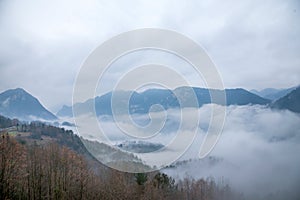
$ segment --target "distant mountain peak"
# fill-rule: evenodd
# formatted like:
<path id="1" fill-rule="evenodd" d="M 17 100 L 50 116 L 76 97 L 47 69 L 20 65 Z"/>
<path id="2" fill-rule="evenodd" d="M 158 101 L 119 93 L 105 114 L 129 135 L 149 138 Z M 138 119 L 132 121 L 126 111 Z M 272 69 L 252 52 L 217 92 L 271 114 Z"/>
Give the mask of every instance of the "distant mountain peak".
<path id="1" fill-rule="evenodd" d="M 6 91 L 10 91 L 22 93 L 29 93 L 27 92 L 22 88 L 17 88 L 13 89 L 10 89 Z"/>
<path id="2" fill-rule="evenodd" d="M 1 114 L 7 117 L 13 118 L 17 118 L 28 121 L 41 119 L 42 120 L 53 120 L 58 118 L 43 106 L 42 105 L 37 98 L 33 97 L 32 95 L 22 88 L 16 88 L 14 89 L 10 89 L 5 91 L 0 94 L 0 114 Z"/>
<path id="3" fill-rule="evenodd" d="M 31 95 L 29 93 L 22 88 L 16 88 L 14 89 L 10 89 L 3 92 L 2 94 L 7 94 L 11 95 L 12 94 L 17 95 L 21 95 L 26 94 Z"/>

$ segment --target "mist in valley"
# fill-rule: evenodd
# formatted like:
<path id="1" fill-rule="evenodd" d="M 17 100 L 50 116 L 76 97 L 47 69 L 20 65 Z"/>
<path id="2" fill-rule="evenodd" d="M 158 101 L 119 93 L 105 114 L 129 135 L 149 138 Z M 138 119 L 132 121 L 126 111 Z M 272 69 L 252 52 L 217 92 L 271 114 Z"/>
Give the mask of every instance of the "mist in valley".
<path id="1" fill-rule="evenodd" d="M 299 173 L 300 165 L 299 155 L 300 151 L 300 118 L 299 114 L 284 110 L 273 110 L 265 106 L 250 105 L 244 106 L 228 106 L 226 109 L 226 116 L 223 131 L 215 147 L 208 156 L 202 159 L 199 158 L 199 150 L 207 132 L 212 114 L 211 109 L 213 105 L 205 105 L 199 109 L 193 108 L 188 108 L 184 109 L 186 120 L 189 121 L 187 112 L 195 113 L 195 110 L 199 115 L 199 124 L 193 141 L 189 141 L 185 138 L 191 138 L 194 133 L 191 127 L 180 127 L 181 114 L 179 110 L 173 109 L 167 110 L 162 114 L 152 115 L 154 121 L 163 116 L 165 120 L 163 128 L 156 134 L 145 139 L 137 138 L 124 134 L 116 124 L 113 117 L 109 116 L 102 116 L 98 117 L 99 127 L 91 126 L 95 128 L 83 137 L 93 140 L 104 141 L 99 135 L 99 130 L 103 131 L 106 137 L 105 141 L 123 151 L 135 154 L 148 165 L 153 166 L 161 161 L 171 158 L 178 158 L 174 161 L 160 170 L 178 180 L 183 179 L 187 177 L 196 179 L 209 177 L 226 182 L 235 190 L 244 194 L 246 198 L 279 199 L 296 199 L 300 196 L 298 188 L 300 181 L 300 177 Z M 147 126 L 151 121 L 148 115 L 134 115 L 132 118 L 132 124 L 122 124 L 130 130 L 130 126 Z M 169 145 L 175 138 L 179 139 L 184 145 L 179 145 L 170 147 Z M 184 148 L 188 142 L 192 142 L 188 149 Z M 85 127 L 89 124 L 89 120 L 85 120 Z M 139 151 L 144 148 L 147 151 Z M 122 121 L 118 123 L 126 123 Z M 88 116 L 83 117 L 88 119 Z"/>

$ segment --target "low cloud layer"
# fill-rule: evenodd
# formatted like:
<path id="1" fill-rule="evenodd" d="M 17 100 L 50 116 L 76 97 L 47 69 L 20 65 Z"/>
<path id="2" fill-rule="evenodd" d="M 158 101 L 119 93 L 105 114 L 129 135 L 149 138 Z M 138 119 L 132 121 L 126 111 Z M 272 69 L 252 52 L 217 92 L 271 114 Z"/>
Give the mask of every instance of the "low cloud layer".
<path id="1" fill-rule="evenodd" d="M 230 184 L 233 188 L 239 192 L 243 192 L 247 198 L 254 199 L 289 199 L 297 199 L 300 194 L 298 188 L 300 181 L 300 161 L 299 157 L 300 149 L 300 115 L 287 111 L 275 111 L 263 106 L 229 106 L 227 109 L 227 115 L 226 120 L 222 134 L 217 144 L 207 158 L 199 159 L 199 150 L 204 138 L 211 116 L 211 105 L 205 105 L 199 109 L 200 123 L 196 138 L 189 149 L 179 158 L 173 168 L 169 168 L 162 170 L 177 179 L 181 179 L 187 176 L 194 178 L 211 177 L 215 178 L 217 182 L 221 179 Z M 177 130 L 180 120 L 180 113 L 176 110 L 168 110 L 168 117 L 162 133 L 148 140 L 143 140 L 151 143 L 167 145 L 174 138 L 178 136 L 183 145 L 187 141 L 188 135 L 193 134 L 190 130 L 190 127 L 185 127 L 182 135 L 178 135 Z M 120 144 L 120 142 L 130 140 L 130 137 L 124 135 L 115 125 L 112 118 L 104 117 L 100 118 L 102 128 L 113 142 Z M 167 158 L 171 158 L 183 152 L 184 146 L 179 145 L 174 148 L 168 148 L 162 155 L 157 152 L 147 153 L 141 156 L 148 164 L 154 164 Z M 147 122 L 147 115 L 139 115 L 134 118 L 135 122 L 141 124 Z M 155 156 L 155 161 L 151 160 Z"/>
<path id="2" fill-rule="evenodd" d="M 259 196 L 265 199 L 297 199 L 300 195 L 299 189 L 300 179 L 299 168 L 300 170 L 300 161 L 299 157 L 300 149 L 300 115 L 287 111 L 275 111 L 259 106 L 244 106 L 238 107 L 232 106 L 228 108 L 228 113 L 224 129 L 219 141 L 209 156 L 212 156 L 203 160 L 197 160 L 197 150 L 202 140 L 196 140 L 190 150 L 180 160 L 195 159 L 190 162 L 180 165 L 174 169 L 166 169 L 165 171 L 178 178 L 182 178 L 188 176 L 195 178 L 206 177 L 214 177 L 217 181 L 222 178 L 226 181 L 235 189 L 244 193 L 248 197 L 258 199 Z"/>

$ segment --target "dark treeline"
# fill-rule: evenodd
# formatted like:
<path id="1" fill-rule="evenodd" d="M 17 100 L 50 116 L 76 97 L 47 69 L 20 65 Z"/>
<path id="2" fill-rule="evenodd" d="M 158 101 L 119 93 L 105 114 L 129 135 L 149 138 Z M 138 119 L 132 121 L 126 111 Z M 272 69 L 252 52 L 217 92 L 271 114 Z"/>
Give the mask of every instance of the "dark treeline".
<path id="1" fill-rule="evenodd" d="M 1 199 L 201 199 L 205 200 L 216 199 L 235 199 L 236 197 L 227 185 L 219 186 L 212 180 L 202 180 L 185 179 L 175 183 L 174 179 L 162 173 L 156 172 L 145 174 L 133 174 L 118 172 L 111 169 L 107 169 L 104 174 L 103 170 L 91 168 L 85 158 L 66 147 L 61 146 L 53 143 L 45 146 L 31 145 L 25 145 L 18 142 L 13 138 L 3 133 L 0 140 L 0 195 Z"/>
<path id="2" fill-rule="evenodd" d="M 25 123 L 20 121 L 16 119 L 10 119 L 0 115 L 0 132 L 10 132 L 6 130 L 12 128 L 18 133 L 15 138 L 18 141 L 22 143 L 32 144 L 33 142 L 39 144 L 37 145 L 43 144 L 48 142 L 42 142 L 43 138 L 49 138 L 50 141 L 55 141 L 58 145 L 67 147 L 79 154 L 92 159 L 92 157 L 86 149 L 80 138 L 70 130 L 66 130 L 63 128 L 61 128 L 47 124 L 38 121 L 34 121 L 30 123 Z"/>

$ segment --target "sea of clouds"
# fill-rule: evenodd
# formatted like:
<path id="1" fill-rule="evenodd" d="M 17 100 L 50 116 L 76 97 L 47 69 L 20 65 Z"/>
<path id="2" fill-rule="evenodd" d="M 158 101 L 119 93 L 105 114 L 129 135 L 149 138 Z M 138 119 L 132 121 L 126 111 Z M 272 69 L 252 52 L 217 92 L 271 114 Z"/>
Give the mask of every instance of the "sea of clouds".
<path id="1" fill-rule="evenodd" d="M 186 177 L 199 178 L 213 177 L 217 180 L 221 179 L 226 180 L 233 189 L 244 194 L 250 199 L 298 199 L 300 196 L 299 186 L 300 182 L 300 115 L 286 110 L 273 110 L 264 106 L 249 105 L 245 106 L 230 106 L 226 108 L 226 116 L 224 126 L 220 137 L 216 145 L 206 158 L 199 160 L 199 150 L 209 127 L 212 114 L 211 109 L 213 105 L 206 105 L 196 110 L 199 115 L 199 122 L 196 134 L 193 130 L 193 124 L 190 128 L 187 122 L 184 127 L 180 129 L 182 119 L 180 110 L 168 110 L 163 115 L 157 114 L 152 115 L 152 120 L 166 119 L 164 126 L 159 132 L 146 139 L 135 138 L 125 134 L 120 130 L 111 116 L 102 116 L 98 117 L 98 127 L 92 126 L 96 130 L 90 130 L 85 137 L 96 140 L 102 140 L 97 134 L 101 130 L 113 145 L 126 141 L 128 146 L 128 141 L 139 141 L 147 142 L 147 149 L 152 142 L 157 148 L 157 144 L 161 144 L 167 147 L 158 152 L 156 148 L 152 153 L 136 154 L 149 165 L 155 165 L 165 160 L 176 161 L 168 164 L 172 166 L 161 170 L 177 179 L 182 179 Z M 144 127 L 151 121 L 148 115 L 135 115 L 132 119 L 132 123 L 121 125 L 131 131 L 132 126 L 138 125 Z M 189 116 L 188 112 L 193 112 L 193 118 L 196 108 L 184 109 L 186 121 L 194 121 Z M 183 144 L 177 143 L 177 146 L 168 146 L 175 138 L 179 139 Z M 87 125 L 92 122 L 86 116 L 83 124 Z M 188 143 L 191 143 L 190 148 L 185 148 Z M 194 140 L 190 141 L 191 137 L 195 134 Z M 125 123 L 120 120 L 119 123 Z"/>
<path id="2" fill-rule="evenodd" d="M 243 193 L 250 199 L 299 199 L 300 195 L 299 187 L 300 183 L 300 115 L 287 111 L 279 111 L 260 106 L 231 106 L 227 108 L 227 115 L 222 134 L 217 144 L 207 158 L 201 160 L 197 159 L 197 150 L 201 144 L 203 138 L 199 137 L 195 140 L 191 147 L 180 160 L 192 159 L 191 161 L 175 167 L 166 169 L 163 171 L 179 179 L 186 177 L 200 178 L 205 177 L 212 177 L 216 179 L 224 179 L 236 190 Z M 200 114 L 207 115 L 207 107 L 200 108 Z"/>

